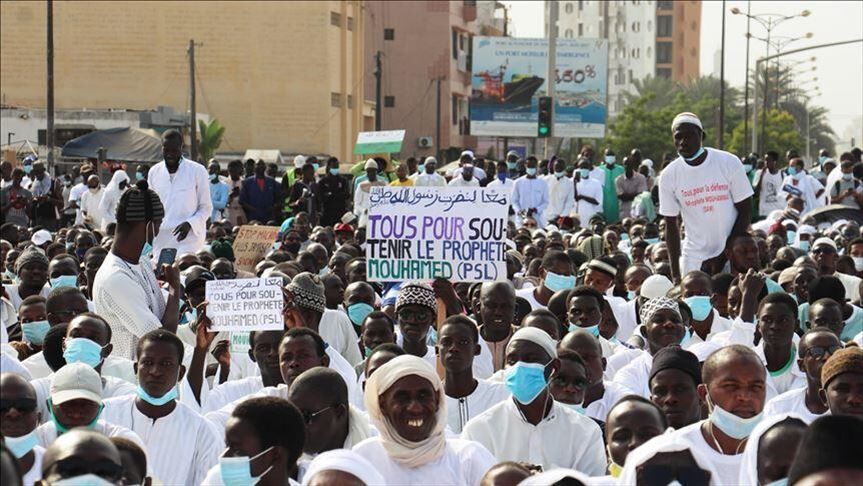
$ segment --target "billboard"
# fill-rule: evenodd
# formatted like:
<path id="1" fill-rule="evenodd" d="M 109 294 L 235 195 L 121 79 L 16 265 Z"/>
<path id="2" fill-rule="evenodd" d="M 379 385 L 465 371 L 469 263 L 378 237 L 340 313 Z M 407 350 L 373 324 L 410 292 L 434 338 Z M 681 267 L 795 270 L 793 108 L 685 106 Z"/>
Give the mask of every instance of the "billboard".
<path id="1" fill-rule="evenodd" d="M 537 98 L 546 94 L 547 58 L 547 39 L 533 39 L 502 37 L 474 37 L 473 52 L 472 92 L 470 107 L 470 135 L 535 137 L 537 132 Z M 608 45 L 605 39 L 558 39 L 556 57 L 555 106 L 553 135 L 557 137 L 602 138 L 605 134 L 607 111 L 607 83 Z"/>

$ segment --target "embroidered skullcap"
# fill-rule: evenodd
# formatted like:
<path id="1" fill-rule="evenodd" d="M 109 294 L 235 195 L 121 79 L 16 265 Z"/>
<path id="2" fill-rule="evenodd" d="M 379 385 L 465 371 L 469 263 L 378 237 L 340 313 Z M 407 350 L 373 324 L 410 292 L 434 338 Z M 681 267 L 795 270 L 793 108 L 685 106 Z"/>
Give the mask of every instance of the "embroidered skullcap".
<path id="1" fill-rule="evenodd" d="M 435 312 L 437 311 L 437 306 L 434 291 L 431 286 L 423 283 L 415 282 L 404 284 L 400 290 L 396 302 L 396 311 L 404 305 L 418 305 L 426 307 Z"/>
<path id="2" fill-rule="evenodd" d="M 614 278 L 617 273 L 617 267 L 599 259 L 592 259 L 588 264 L 588 268 L 594 270 L 602 272 Z"/>
<path id="3" fill-rule="evenodd" d="M 855 346 L 836 351 L 827 361 L 823 366 L 821 374 L 822 388 L 826 389 L 829 382 L 839 375 L 846 373 L 854 373 L 863 374 L 863 349 Z"/>
<path id="4" fill-rule="evenodd" d="M 557 358 L 556 344 L 555 342 L 548 333 L 538 328 L 532 327 L 522 327 L 515 332 L 510 340 L 510 343 L 521 340 L 531 342 L 541 347 L 552 358 Z"/>
<path id="5" fill-rule="evenodd" d="M 302 272 L 295 276 L 286 288 L 293 296 L 295 305 L 322 313 L 325 311 L 325 297 L 323 284 L 318 276 L 308 272 Z"/>
<path id="6" fill-rule="evenodd" d="M 149 222 L 163 219 L 165 215 L 164 207 L 158 195 L 155 191 L 150 189 L 146 180 L 141 180 L 124 192 L 121 196 L 116 209 L 117 224 L 141 222 Z"/>
<path id="7" fill-rule="evenodd" d="M 640 313 L 641 323 L 648 323 L 654 314 L 659 311 L 665 309 L 673 310 L 680 317 L 680 311 L 679 306 L 676 300 L 665 297 L 659 297 L 650 299 L 643 304 Z"/>
<path id="8" fill-rule="evenodd" d="M 20 254 L 15 262 L 15 273 L 19 275 L 22 268 L 26 265 L 34 263 L 42 263 L 47 267 L 49 264 L 49 260 L 44 252 L 39 247 L 31 246 L 27 248 Z"/>
<path id="9" fill-rule="evenodd" d="M 691 124 L 697 126 L 702 132 L 703 130 L 702 124 L 698 116 L 690 112 L 683 112 L 677 115 L 676 115 L 672 123 L 671 129 L 673 133 L 680 125 L 685 124 Z"/>

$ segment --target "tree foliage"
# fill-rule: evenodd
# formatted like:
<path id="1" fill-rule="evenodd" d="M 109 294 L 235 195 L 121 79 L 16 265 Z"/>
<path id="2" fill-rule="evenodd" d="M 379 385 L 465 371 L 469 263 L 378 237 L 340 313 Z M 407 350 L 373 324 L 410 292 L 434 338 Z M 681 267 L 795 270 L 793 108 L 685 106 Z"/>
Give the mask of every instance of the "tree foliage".
<path id="1" fill-rule="evenodd" d="M 799 151 L 804 144 L 804 137 L 796 125 L 794 117 L 786 111 L 782 110 L 770 109 L 768 113 L 765 126 L 765 137 L 767 150 L 775 150 L 782 153 L 789 149 L 793 148 Z M 742 153 L 744 145 L 744 125 L 742 119 L 734 129 L 727 148 L 731 153 Z"/>

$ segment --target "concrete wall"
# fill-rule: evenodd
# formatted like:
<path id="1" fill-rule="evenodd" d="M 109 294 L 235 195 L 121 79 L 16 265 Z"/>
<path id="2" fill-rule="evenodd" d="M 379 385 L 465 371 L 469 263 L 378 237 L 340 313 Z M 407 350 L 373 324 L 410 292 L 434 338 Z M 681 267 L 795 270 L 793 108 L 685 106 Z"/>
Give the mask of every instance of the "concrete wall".
<path id="1" fill-rule="evenodd" d="M 288 153 L 330 153 L 349 160 L 356 134 L 363 124 L 363 20 L 359 2 L 318 1 L 314 2 L 54 2 L 55 100 L 57 109 L 104 108 L 151 109 L 159 105 L 188 107 L 189 80 L 186 50 L 190 38 L 203 45 L 196 49 L 198 110 L 220 120 L 227 128 L 223 151 L 242 151 L 248 148 L 277 148 Z M 31 107 L 45 107 L 45 26 L 46 4 L 42 2 L 1 2 L 0 7 L 0 85 L 4 104 Z M 341 107 L 333 107 L 333 92 L 341 99 Z M 340 26 L 332 25 L 334 12 Z M 350 94 L 353 108 L 347 108 Z"/>

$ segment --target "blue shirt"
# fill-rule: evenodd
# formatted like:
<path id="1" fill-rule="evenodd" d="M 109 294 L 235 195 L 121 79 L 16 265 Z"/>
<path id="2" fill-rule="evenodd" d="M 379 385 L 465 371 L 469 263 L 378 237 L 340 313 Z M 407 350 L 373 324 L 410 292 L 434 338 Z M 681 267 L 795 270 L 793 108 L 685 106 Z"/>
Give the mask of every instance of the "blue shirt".
<path id="1" fill-rule="evenodd" d="M 210 196 L 213 208 L 211 219 L 214 222 L 223 219 L 223 211 L 226 207 L 228 203 L 229 193 L 229 189 L 228 185 L 222 182 L 213 183 L 212 180 L 209 185 L 210 189 Z"/>

